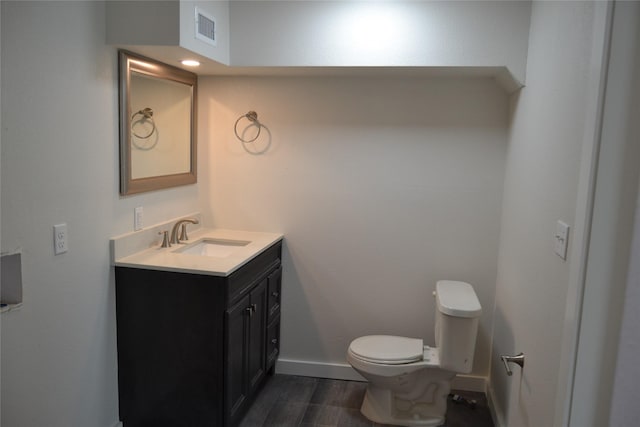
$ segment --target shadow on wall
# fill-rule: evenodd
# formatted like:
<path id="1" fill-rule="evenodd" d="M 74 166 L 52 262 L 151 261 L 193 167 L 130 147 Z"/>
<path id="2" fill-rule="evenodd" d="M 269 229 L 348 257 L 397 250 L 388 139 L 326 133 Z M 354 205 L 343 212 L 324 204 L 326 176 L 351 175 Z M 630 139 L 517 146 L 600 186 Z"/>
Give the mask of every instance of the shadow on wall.
<path id="1" fill-rule="evenodd" d="M 490 386 L 495 409 L 498 417 L 504 423 L 509 417 L 509 413 L 511 394 L 511 384 L 519 373 L 515 371 L 513 376 L 508 376 L 500 356 L 513 354 L 515 343 L 512 329 L 510 327 L 504 314 L 499 306 L 496 306 L 494 314 L 493 350 L 491 357 L 491 367 Z"/>
<path id="2" fill-rule="evenodd" d="M 283 321 L 281 325 L 281 356 L 286 359 L 304 360 L 306 351 L 302 351 L 302 357 L 298 348 L 297 343 L 287 339 L 287 337 L 295 337 L 307 335 L 319 337 L 320 331 L 316 324 L 307 320 L 313 320 L 313 316 L 307 316 L 314 311 L 310 304 L 311 298 L 305 294 L 305 288 L 302 284 L 301 274 L 308 275 L 297 271 L 303 267 L 303 263 L 293 259 L 288 243 L 285 237 L 282 250 L 283 262 L 282 301 L 282 317 L 294 321 Z M 316 361 L 324 361 L 328 357 L 321 342 L 316 342 L 314 353 L 317 357 Z M 315 282 L 307 286 L 322 286 Z"/>

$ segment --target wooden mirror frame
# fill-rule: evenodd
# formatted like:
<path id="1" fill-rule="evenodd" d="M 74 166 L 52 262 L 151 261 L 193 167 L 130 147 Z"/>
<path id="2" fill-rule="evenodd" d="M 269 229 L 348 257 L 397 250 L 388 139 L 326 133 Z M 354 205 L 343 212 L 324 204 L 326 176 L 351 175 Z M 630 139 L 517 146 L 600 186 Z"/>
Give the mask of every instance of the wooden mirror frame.
<path id="1" fill-rule="evenodd" d="M 120 195 L 127 195 L 197 183 L 197 138 L 196 134 L 197 124 L 197 75 L 189 72 L 125 50 L 119 50 L 119 98 L 120 120 Z M 131 129 L 132 123 L 132 112 L 130 100 L 132 72 L 187 85 L 191 88 L 191 108 L 189 134 L 184 136 L 190 138 L 190 170 L 184 173 L 161 175 L 132 179 L 132 157 L 131 153 L 132 143 Z"/>

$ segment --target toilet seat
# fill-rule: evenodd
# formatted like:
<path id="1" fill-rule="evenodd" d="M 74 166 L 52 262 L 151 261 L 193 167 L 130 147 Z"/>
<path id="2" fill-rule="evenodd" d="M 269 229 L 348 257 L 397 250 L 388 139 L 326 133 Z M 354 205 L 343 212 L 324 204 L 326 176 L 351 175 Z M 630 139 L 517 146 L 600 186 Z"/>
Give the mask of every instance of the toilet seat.
<path id="1" fill-rule="evenodd" d="M 357 338 L 351 344 L 349 349 L 353 356 L 370 363 L 397 365 L 413 363 L 423 359 L 424 348 L 422 339 L 383 335 L 371 335 Z"/>

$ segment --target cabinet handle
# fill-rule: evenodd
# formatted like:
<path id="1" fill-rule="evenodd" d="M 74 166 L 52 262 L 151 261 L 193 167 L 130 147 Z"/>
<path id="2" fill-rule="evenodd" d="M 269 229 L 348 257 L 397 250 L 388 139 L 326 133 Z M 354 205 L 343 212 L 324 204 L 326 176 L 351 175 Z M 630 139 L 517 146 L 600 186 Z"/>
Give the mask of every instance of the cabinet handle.
<path id="1" fill-rule="evenodd" d="M 277 345 L 278 339 L 275 338 L 271 340 L 271 343 L 275 345 L 276 343 Z"/>
<path id="2" fill-rule="evenodd" d="M 252 304 L 248 307 L 245 308 L 245 310 L 251 317 L 257 310 L 257 304 L 253 303 L 255 304 Z"/>

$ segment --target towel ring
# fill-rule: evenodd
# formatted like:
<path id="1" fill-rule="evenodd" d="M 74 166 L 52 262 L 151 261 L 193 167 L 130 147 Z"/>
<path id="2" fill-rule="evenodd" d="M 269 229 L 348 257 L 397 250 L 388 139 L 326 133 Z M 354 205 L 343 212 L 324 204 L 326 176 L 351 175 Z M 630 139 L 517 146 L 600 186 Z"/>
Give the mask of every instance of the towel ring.
<path id="1" fill-rule="evenodd" d="M 237 138 L 241 141 L 245 143 L 249 143 L 255 141 L 259 137 L 261 130 L 262 126 L 258 120 L 258 114 L 254 111 L 250 111 L 245 114 L 240 116 L 236 121 L 234 127 L 234 132 Z M 250 121 L 253 125 L 257 126 L 258 130 L 256 134 L 252 139 L 246 140 L 240 136 L 238 132 L 237 127 L 239 123 L 243 118 L 245 118 Z"/>
<path id="2" fill-rule="evenodd" d="M 147 139 L 152 136 L 155 131 L 156 131 L 156 127 L 155 123 L 153 119 L 153 111 L 151 108 L 147 107 L 133 114 L 131 118 L 132 119 L 131 128 L 132 134 L 138 138 L 143 139 Z M 146 135 L 138 135 L 133 128 L 135 123 L 146 121 L 147 120 L 151 123 L 152 127 L 151 131 Z M 141 115 L 142 117 L 135 121 L 132 120 L 138 115 Z"/>

